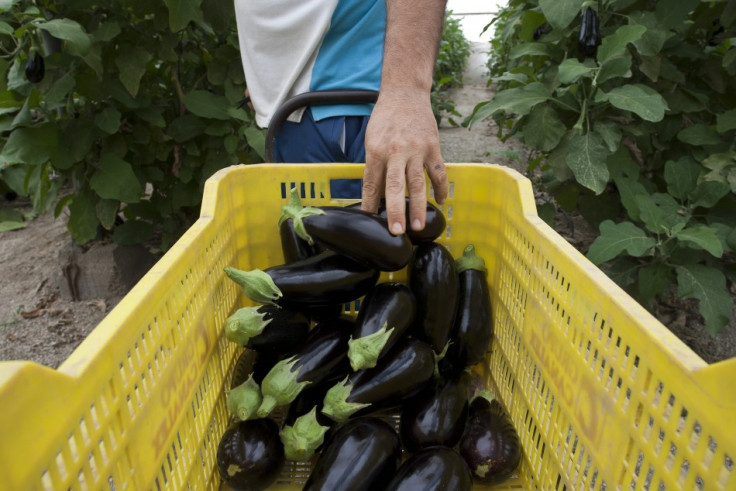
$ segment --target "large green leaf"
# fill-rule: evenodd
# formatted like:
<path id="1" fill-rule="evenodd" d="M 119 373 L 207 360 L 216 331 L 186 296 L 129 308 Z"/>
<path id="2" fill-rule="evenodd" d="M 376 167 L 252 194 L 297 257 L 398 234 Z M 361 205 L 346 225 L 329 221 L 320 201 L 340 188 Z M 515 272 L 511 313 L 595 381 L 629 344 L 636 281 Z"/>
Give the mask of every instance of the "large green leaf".
<path id="1" fill-rule="evenodd" d="M 733 306 L 733 301 L 728 291 L 724 274 L 717 268 L 697 264 L 676 266 L 678 289 L 678 294 L 683 298 L 691 298 L 699 300 L 699 311 L 705 320 L 706 329 L 710 334 L 715 335 L 729 323 Z"/>
<path id="2" fill-rule="evenodd" d="M 115 60 L 115 64 L 119 70 L 119 79 L 130 94 L 134 97 L 137 95 L 142 77 L 145 73 L 147 64 L 152 58 L 152 54 L 140 47 L 136 46 L 129 46 L 120 52 Z"/>
<path id="3" fill-rule="evenodd" d="M 667 227 L 665 224 L 665 216 L 663 211 L 652 198 L 649 194 L 639 194 L 634 197 L 639 210 L 639 218 L 645 225 L 648 230 L 656 234 L 660 234 L 667 231 Z"/>
<path id="4" fill-rule="evenodd" d="M 183 142 L 202 134 L 207 127 L 206 120 L 192 114 L 186 114 L 173 120 L 167 129 L 167 133 L 178 142 Z"/>
<path id="5" fill-rule="evenodd" d="M 698 7 L 702 0 L 674 0 L 660 1 L 656 4 L 655 12 L 660 26 L 665 29 L 682 28 L 690 13 Z"/>
<path id="6" fill-rule="evenodd" d="M 664 178 L 667 185 L 667 190 L 672 196 L 681 200 L 685 200 L 696 187 L 701 169 L 700 164 L 690 157 L 682 157 L 676 161 L 666 161 L 664 171 Z"/>
<path id="7" fill-rule="evenodd" d="M 630 222 L 624 222 L 617 224 L 610 220 L 604 220 L 599 227 L 600 234 L 593 242 L 588 251 L 587 256 L 594 264 L 600 264 L 608 261 L 625 252 L 634 257 L 641 257 L 648 253 L 657 244 L 654 238 L 647 236 L 646 232 L 642 230 Z"/>
<path id="8" fill-rule="evenodd" d="M 566 84 L 570 84 L 576 82 L 581 77 L 589 75 L 596 70 L 596 67 L 587 65 L 582 63 L 576 59 L 572 58 L 568 58 L 561 63 L 558 68 L 558 78 L 561 83 Z"/>
<path id="9" fill-rule="evenodd" d="M 717 115 L 717 123 L 716 128 L 719 133 L 724 133 L 734 129 L 736 129 L 736 109 L 733 109 Z"/>
<path id="10" fill-rule="evenodd" d="M 54 37 L 66 41 L 67 48 L 78 54 L 83 55 L 87 53 L 91 46 L 91 41 L 90 37 L 79 23 L 69 18 L 60 18 L 37 23 L 39 28 L 46 31 Z"/>
<path id="11" fill-rule="evenodd" d="M 95 118 L 95 125 L 106 133 L 113 134 L 118 131 L 121 121 L 121 114 L 115 107 L 108 107 L 97 114 Z"/>
<path id="12" fill-rule="evenodd" d="M 51 159 L 58 145 L 59 139 L 57 125 L 49 123 L 39 126 L 18 128 L 11 132 L 7 140 L 0 156 L 3 161 L 13 163 L 24 163 L 34 165 L 44 164 Z"/>
<path id="13" fill-rule="evenodd" d="M 509 59 L 515 59 L 524 56 L 548 56 L 550 52 L 548 43 L 532 42 L 527 43 L 523 43 L 512 47 L 509 51 Z"/>
<path id="14" fill-rule="evenodd" d="M 568 153 L 566 157 L 566 163 L 575 176 L 577 182 L 598 194 L 604 190 L 610 176 L 606 163 L 609 152 L 602 137 L 593 131 L 586 134 L 572 136 L 568 145 Z"/>
<path id="15" fill-rule="evenodd" d="M 78 193 L 73 199 L 68 207 L 69 211 L 69 218 L 67 223 L 67 227 L 74 241 L 81 244 L 88 242 L 97 236 L 99 222 L 96 215 L 95 203 L 87 193 Z"/>
<path id="16" fill-rule="evenodd" d="M 208 118 L 223 120 L 230 119 L 229 109 L 232 107 L 229 101 L 224 97 L 205 90 L 197 90 L 187 93 L 184 100 L 187 109 L 197 116 Z"/>
<path id="17" fill-rule="evenodd" d="M 572 21 L 582 9 L 583 0 L 539 0 L 539 5 L 547 20 L 552 27 L 556 29 L 565 29 Z"/>
<path id="18" fill-rule="evenodd" d="M 718 145 L 723 142 L 715 131 L 703 124 L 695 124 L 679 132 L 677 136 L 678 140 L 691 145 L 696 146 Z"/>
<path id="19" fill-rule="evenodd" d="M 607 81 L 616 78 L 629 78 L 632 76 L 631 67 L 632 59 L 630 55 L 626 54 L 626 55 L 611 57 L 606 59 L 601 65 L 595 79 L 595 84 L 602 84 Z"/>
<path id="20" fill-rule="evenodd" d="M 478 104 L 469 119 L 470 123 L 484 120 L 499 111 L 503 111 L 521 116 L 528 114 L 535 105 L 550 99 L 551 93 L 547 87 L 537 81 L 524 86 L 505 90 L 499 92 L 488 102 Z"/>
<path id="21" fill-rule="evenodd" d="M 244 129 L 244 135 L 249 145 L 262 159 L 265 159 L 265 144 L 266 136 L 265 131 L 261 129 L 256 126 L 250 126 Z"/>
<path id="22" fill-rule="evenodd" d="M 201 4 L 203 0 L 163 0 L 169 11 L 169 27 L 172 32 L 177 32 L 187 27 L 188 22 L 202 22 L 202 17 Z"/>
<path id="23" fill-rule="evenodd" d="M 650 305 L 656 296 L 665 292 L 674 279 L 673 271 L 669 266 L 659 263 L 652 263 L 640 268 L 638 272 L 638 284 L 640 296 L 640 300 L 643 305 Z"/>
<path id="24" fill-rule="evenodd" d="M 550 105 L 537 105 L 530 113 L 522 130 L 523 138 L 525 143 L 535 148 L 545 152 L 551 151 L 557 146 L 567 131 L 567 128 L 559 118 L 555 110 Z"/>
<path id="25" fill-rule="evenodd" d="M 95 171 L 90 180 L 90 186 L 101 198 L 116 200 L 127 203 L 135 203 L 139 201 L 143 189 L 141 183 L 137 178 L 130 163 L 111 153 L 106 153 L 101 157 L 99 168 Z"/>
<path id="26" fill-rule="evenodd" d="M 601 121 L 596 121 L 594 131 L 599 134 L 605 143 L 609 151 L 612 153 L 616 152 L 619 148 L 621 142 L 622 134 L 620 126 L 612 121 L 600 120 Z"/>
<path id="27" fill-rule="evenodd" d="M 696 225 L 679 231 L 676 236 L 679 241 L 694 245 L 705 250 L 715 257 L 720 258 L 723 254 L 723 245 L 716 232 L 713 228 L 703 225 Z"/>
<path id="28" fill-rule="evenodd" d="M 596 98 L 599 101 L 607 101 L 616 108 L 633 112 L 643 119 L 652 122 L 657 122 L 663 119 L 667 104 L 660 94 L 653 89 L 645 85 L 639 84 L 632 84 L 617 87 L 606 93 L 599 91 Z"/>
<path id="29" fill-rule="evenodd" d="M 598 49 L 597 54 L 597 58 L 600 64 L 611 58 L 616 57 L 623 56 L 626 51 L 627 45 L 636 41 L 647 31 L 646 27 L 641 25 L 625 25 L 618 28 L 613 34 L 603 37 L 601 44 Z"/>
<path id="30" fill-rule="evenodd" d="M 689 197 L 692 206 L 698 206 L 707 208 L 711 208 L 717 204 L 721 199 L 729 193 L 730 189 L 727 183 L 716 181 L 701 181 L 690 194 Z"/>

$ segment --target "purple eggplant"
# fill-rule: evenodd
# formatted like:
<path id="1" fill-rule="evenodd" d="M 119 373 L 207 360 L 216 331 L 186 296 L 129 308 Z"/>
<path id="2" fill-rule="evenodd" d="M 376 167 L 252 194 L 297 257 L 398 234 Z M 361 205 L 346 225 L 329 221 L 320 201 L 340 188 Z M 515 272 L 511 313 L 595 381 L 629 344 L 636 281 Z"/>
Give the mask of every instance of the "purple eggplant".
<path id="1" fill-rule="evenodd" d="M 385 489 L 389 491 L 444 491 L 448 490 L 461 491 L 472 489 L 473 481 L 468 467 L 460 455 L 453 449 L 442 446 L 435 446 L 426 448 L 414 454 L 401 464 L 394 477 Z"/>
<path id="2" fill-rule="evenodd" d="M 464 372 L 458 375 L 439 380 L 405 403 L 402 408 L 400 420 L 400 434 L 403 445 L 408 451 L 413 452 L 426 447 L 438 445 L 453 447 L 458 443 L 463 434 L 468 414 L 470 391 L 470 375 Z"/>
<path id="3" fill-rule="evenodd" d="M 313 383 L 317 384 L 332 374 L 334 369 L 347 359 L 348 341 L 354 326 L 354 320 L 348 316 L 342 316 L 317 325 L 311 330 L 303 346 L 292 356 L 277 363 L 264 378 L 261 384 L 261 390 L 263 401 L 257 413 L 258 417 L 264 417 L 270 414 L 275 407 L 290 404 L 306 386 Z"/>
<path id="4" fill-rule="evenodd" d="M 440 238 L 446 227 L 446 220 L 444 215 L 440 209 L 427 200 L 426 211 L 425 225 L 423 229 L 418 231 L 414 230 L 410 227 L 407 228 L 406 234 L 414 245 L 424 242 L 430 242 Z M 387 220 L 387 210 L 385 202 L 385 198 L 381 198 L 378 208 L 377 214 Z M 406 223 L 411 223 L 410 212 L 410 201 L 407 196 L 405 203 Z M 362 203 L 358 202 L 348 206 L 360 209 Z"/>
<path id="5" fill-rule="evenodd" d="M 364 299 L 361 303 L 359 312 L 357 316 L 355 330 L 349 342 L 348 358 L 354 371 L 374 367 L 379 359 L 408 331 L 416 315 L 416 302 L 410 289 L 403 284 L 396 282 L 379 283 Z"/>
<path id="6" fill-rule="evenodd" d="M 285 462 L 284 450 L 278 435 L 279 428 L 275 422 L 269 419 L 256 419 L 237 422 L 228 427 L 219 441 L 216 457 L 218 471 L 223 482 L 234 489 L 239 490 L 257 491 L 265 489 L 275 482 Z"/>
<path id="7" fill-rule="evenodd" d="M 510 477 L 518 466 L 521 459 L 521 444 L 517 433 L 502 405 L 488 394 L 483 392 L 476 397 L 471 402 L 465 431 L 458 447 L 461 455 L 468 465 L 475 481 L 489 485 L 501 483 Z"/>
<path id="8" fill-rule="evenodd" d="M 224 267 L 227 276 L 241 286 L 246 296 L 256 303 L 275 304 L 297 309 L 304 307 L 321 306 L 349 303 L 367 294 L 375 286 L 381 272 L 368 268 L 346 257 L 331 251 L 326 251 L 306 259 L 261 270 L 257 269 L 245 271 L 230 267 Z"/>
<path id="9" fill-rule="evenodd" d="M 412 256 L 412 243 L 406 234 L 394 235 L 389 231 L 386 219 L 374 213 L 367 212 L 355 207 L 335 206 L 305 207 L 284 205 L 281 220 L 292 219 L 296 233 L 310 244 L 316 243 L 349 258 L 370 268 L 382 271 L 396 271 L 406 266 Z"/>
<path id="10" fill-rule="evenodd" d="M 225 323 L 225 336 L 229 340 L 259 352 L 282 353 L 292 351 L 305 340 L 310 326 L 309 319 L 301 312 L 293 309 L 280 307 L 272 305 L 259 305 L 261 306 L 246 307 L 239 309 L 228 318 Z"/>
<path id="11" fill-rule="evenodd" d="M 357 491 L 370 491 L 383 489 L 394 474 L 401 460 L 401 447 L 397 433 L 389 424 L 380 419 L 372 417 L 358 417 L 340 424 L 326 443 L 303 489 L 307 491 L 340 491 L 344 490 Z"/>
<path id="12" fill-rule="evenodd" d="M 421 243 L 416 248 L 408 269 L 408 284 L 417 301 L 417 314 L 411 333 L 418 338 L 427 341 L 437 353 L 443 352 L 449 340 L 457 309 L 458 301 L 458 278 L 454 259 L 448 250 L 440 244 L 435 242 Z"/>
<path id="13" fill-rule="evenodd" d="M 487 270 L 483 259 L 476 255 L 474 245 L 468 245 L 465 249 L 462 256 L 456 260 L 459 282 L 459 303 L 451 336 L 452 342 L 443 361 L 452 365 L 455 371 L 460 371 L 483 360 L 490 347 L 493 336 L 492 314 L 489 289 L 487 278 Z"/>
<path id="14" fill-rule="evenodd" d="M 320 252 L 314 243 L 310 243 L 296 232 L 294 220 L 283 213 L 278 222 L 281 245 L 285 263 L 289 263 L 308 258 L 315 255 Z M 283 208 L 301 209 L 302 207 L 297 188 L 292 188 L 290 196 L 290 204 Z"/>
<path id="15" fill-rule="evenodd" d="M 406 338 L 395 345 L 380 361 L 376 367 L 354 372 L 331 388 L 325 396 L 323 413 L 338 422 L 344 421 L 353 415 L 368 414 L 378 410 L 397 406 L 418 393 L 431 381 L 437 369 L 437 358 L 431 347 L 421 340 Z"/>

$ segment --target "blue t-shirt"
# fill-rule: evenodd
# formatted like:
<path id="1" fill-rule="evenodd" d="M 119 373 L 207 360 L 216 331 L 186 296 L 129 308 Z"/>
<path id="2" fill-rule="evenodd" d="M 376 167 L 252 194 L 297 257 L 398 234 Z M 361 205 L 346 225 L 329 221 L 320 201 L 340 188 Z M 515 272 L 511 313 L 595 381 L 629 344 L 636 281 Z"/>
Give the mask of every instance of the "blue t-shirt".
<path id="1" fill-rule="evenodd" d="M 256 113 L 257 123 L 263 127 L 267 126 L 275 110 L 287 99 L 303 92 L 336 89 L 356 89 L 379 90 L 380 84 L 386 17 L 385 0 L 235 0 L 235 9 L 242 60 L 247 84 Z M 340 115 L 370 115 L 371 105 L 349 105 L 312 106 L 313 117 L 317 120 Z M 288 119 L 296 122 L 301 118 L 301 110 Z"/>

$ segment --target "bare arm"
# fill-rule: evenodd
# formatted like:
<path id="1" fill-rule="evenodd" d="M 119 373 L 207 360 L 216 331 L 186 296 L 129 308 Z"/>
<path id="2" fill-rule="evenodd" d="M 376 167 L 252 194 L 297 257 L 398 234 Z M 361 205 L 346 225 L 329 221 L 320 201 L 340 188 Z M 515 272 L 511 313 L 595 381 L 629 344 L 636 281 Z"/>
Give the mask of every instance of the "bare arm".
<path id="1" fill-rule="evenodd" d="M 434 66 L 444 20 L 446 0 L 427 0 L 420 2 L 409 0 L 386 0 L 387 12 L 387 25 L 381 86 L 378 99 L 369 121 L 365 136 L 366 162 L 362 193 L 362 209 L 376 211 L 381 196 L 385 194 L 390 231 L 397 235 L 405 232 L 405 191 L 409 190 L 411 227 L 420 231 L 424 226 L 426 214 L 426 193 L 425 168 L 434 189 L 434 196 L 438 203 L 444 202 L 447 194 L 447 177 L 440 149 L 438 128 L 431 108 L 430 95 Z"/>

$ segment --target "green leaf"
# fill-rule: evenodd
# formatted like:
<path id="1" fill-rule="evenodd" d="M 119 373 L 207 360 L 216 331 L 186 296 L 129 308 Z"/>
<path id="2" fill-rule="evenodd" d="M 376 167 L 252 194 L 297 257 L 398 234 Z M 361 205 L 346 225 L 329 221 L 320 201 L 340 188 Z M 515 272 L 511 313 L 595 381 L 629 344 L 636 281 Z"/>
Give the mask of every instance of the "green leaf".
<path id="1" fill-rule="evenodd" d="M 34 165 L 39 165 L 48 162 L 52 157 L 59 141 L 57 126 L 51 123 L 47 123 L 36 127 L 26 127 L 18 128 L 11 132 L 3 148 L 1 157 L 3 161 L 14 163 L 24 163 Z"/>
<path id="2" fill-rule="evenodd" d="M 106 153 L 101 158 L 99 167 L 92 176 L 89 183 L 91 188 L 102 198 L 116 200 L 126 203 L 135 203 L 139 201 L 142 190 L 141 184 L 135 175 L 131 165 L 114 154 L 110 153 Z"/>
<path id="3" fill-rule="evenodd" d="M 21 221 L 0 221 L 0 233 L 22 229 L 27 227 L 28 223 Z"/>
<path id="4" fill-rule="evenodd" d="M 202 134 L 205 130 L 207 126 L 206 121 L 199 117 L 191 114 L 186 114 L 173 120 L 167 129 L 167 133 L 178 142 L 183 142 Z"/>
<path id="5" fill-rule="evenodd" d="M 582 135 L 573 135 L 569 142 L 569 149 L 566 159 L 567 166 L 573 171 L 577 182 L 598 194 L 604 190 L 609 178 L 609 173 L 606 162 L 609 152 L 602 138 L 599 134 L 592 132 Z"/>
<path id="6" fill-rule="evenodd" d="M 248 144 L 261 158 L 265 160 L 265 138 L 266 136 L 265 131 L 255 126 L 250 126 L 244 129 L 244 135 Z"/>
<path id="7" fill-rule="evenodd" d="M 115 64 L 119 70 L 119 79 L 132 97 L 137 96 L 141 80 L 146 70 L 146 65 L 152 58 L 152 54 L 140 47 L 136 46 L 128 46 L 119 53 L 115 60 Z"/>
<path id="8" fill-rule="evenodd" d="M 640 38 L 633 42 L 638 52 L 644 56 L 653 56 L 659 54 L 665 42 L 672 34 L 671 32 L 661 26 L 654 13 L 646 11 L 638 11 L 632 13 L 629 18 L 631 23 L 635 25 L 641 25 L 645 27 L 646 31 Z"/>
<path id="9" fill-rule="evenodd" d="M 716 268 L 697 264 L 676 267 L 678 288 L 678 295 L 683 298 L 691 298 L 699 300 L 699 311 L 705 320 L 705 327 L 710 334 L 715 335 L 729 323 L 733 306 L 733 301 L 729 294 L 724 274 Z"/>
<path id="10" fill-rule="evenodd" d="M 516 59 L 525 56 L 549 56 L 549 47 L 547 43 L 533 42 L 527 42 L 529 43 L 524 43 L 513 46 L 509 51 L 509 59 Z"/>
<path id="11" fill-rule="evenodd" d="M 194 22 L 198 23 L 202 22 L 202 15 L 201 6 L 202 0 L 163 0 L 169 11 L 169 27 L 172 32 L 177 32 L 186 28 L 189 22 Z"/>
<path id="12" fill-rule="evenodd" d="M 471 122 L 481 121 L 491 116 L 498 111 L 503 111 L 521 116 L 528 114 L 535 105 L 550 99 L 551 95 L 549 89 L 539 82 L 534 82 L 525 86 L 504 90 L 497 93 L 491 100 L 486 103 L 478 104 L 475 108 L 473 113 L 470 117 Z"/>
<path id="13" fill-rule="evenodd" d="M 639 217 L 649 231 L 658 234 L 666 232 L 667 228 L 665 224 L 665 219 L 664 212 L 657 205 L 650 195 L 646 194 L 637 194 L 635 198 L 639 211 Z"/>
<path id="14" fill-rule="evenodd" d="M 121 120 L 121 114 L 115 107 L 107 107 L 95 116 L 95 123 L 100 129 L 109 134 L 113 134 L 117 132 L 119 128 Z"/>
<path id="15" fill-rule="evenodd" d="M 558 145 L 567 130 L 564 124 L 559 118 L 555 110 L 550 105 L 537 105 L 530 113 L 523 127 L 522 131 L 524 142 L 529 145 L 544 152 L 552 151 Z"/>
<path id="16" fill-rule="evenodd" d="M 733 109 L 717 115 L 717 121 L 716 130 L 720 133 L 724 133 L 731 130 L 736 129 L 736 109 Z"/>
<path id="17" fill-rule="evenodd" d="M 130 220 L 116 227 L 113 233 L 113 239 L 115 243 L 123 246 L 139 244 L 146 241 L 152 237 L 153 233 L 153 227 L 150 223 L 139 220 Z"/>
<path id="18" fill-rule="evenodd" d="M 618 28 L 613 34 L 603 37 L 597 52 L 597 59 L 601 64 L 611 58 L 623 56 L 626 51 L 628 44 L 637 41 L 646 32 L 647 28 L 641 25 L 625 25 Z"/>
<path id="19" fill-rule="evenodd" d="M 580 0 L 539 0 L 539 6 L 550 25 L 555 29 L 565 29 L 573 20 L 581 10 L 583 2 Z"/>
<path id="20" fill-rule="evenodd" d="M 686 209 L 680 204 L 668 193 L 655 193 L 650 196 L 654 202 L 663 212 L 665 227 L 674 232 L 682 229 L 689 219 L 689 215 Z"/>
<path id="21" fill-rule="evenodd" d="M 595 122 L 594 131 L 599 134 L 605 143 L 610 153 L 613 153 L 617 151 L 620 145 L 622 134 L 619 125 L 611 121 L 600 120 Z"/>
<path id="22" fill-rule="evenodd" d="M 713 181 L 702 181 L 697 186 L 693 192 L 689 196 L 691 202 L 691 206 L 696 207 L 701 206 L 699 207 L 711 208 L 717 204 L 722 198 L 728 194 L 730 190 L 729 185 L 723 182 Z"/>
<path id="23" fill-rule="evenodd" d="M 205 90 L 195 90 L 185 95 L 184 101 L 188 110 L 200 117 L 224 120 L 231 119 L 228 111 L 231 106 L 228 100 L 224 97 Z"/>
<path id="24" fill-rule="evenodd" d="M 698 225 L 683 229 L 676 234 L 677 239 L 682 242 L 695 245 L 705 250 L 715 257 L 720 258 L 723 254 L 723 245 L 715 230 L 710 227 L 703 225 Z"/>
<path id="25" fill-rule="evenodd" d="M 95 210 L 95 204 L 89 195 L 85 193 L 81 193 L 76 195 L 68 206 L 69 212 L 69 217 L 67 226 L 74 241 L 81 244 L 88 242 L 97 236 L 98 228 L 98 221 Z"/>
<path id="26" fill-rule="evenodd" d="M 691 12 L 696 9 L 701 2 L 700 0 L 678 0 L 674 1 L 663 1 L 657 2 L 655 12 L 659 25 L 664 29 L 670 29 L 682 27 Z"/>
<path id="27" fill-rule="evenodd" d="M 66 41 L 67 48 L 76 54 L 83 55 L 89 51 L 91 46 L 91 41 L 90 37 L 79 23 L 68 18 L 60 18 L 38 23 L 39 28 L 46 31 L 54 37 Z"/>
<path id="28" fill-rule="evenodd" d="M 615 78 L 630 78 L 632 75 L 631 68 L 632 58 L 629 54 L 621 56 L 617 56 L 606 59 L 601 65 L 598 73 L 595 78 L 595 83 L 598 85 Z"/>
<path id="29" fill-rule="evenodd" d="M 639 66 L 639 70 L 648 77 L 651 81 L 655 82 L 659 79 L 661 71 L 662 59 L 661 55 L 657 55 L 653 56 L 648 56 L 642 57 Z"/>
<path id="30" fill-rule="evenodd" d="M 648 253 L 656 244 L 655 239 L 647 236 L 646 232 L 637 227 L 632 222 L 624 222 L 617 224 L 610 220 L 603 221 L 599 228 L 600 234 L 593 242 L 588 251 L 587 256 L 594 264 L 601 264 L 614 258 L 625 251 L 630 255 L 636 257 L 641 257 Z"/>
<path id="31" fill-rule="evenodd" d="M 596 68 L 591 66 L 588 66 L 573 58 L 568 58 L 558 65 L 558 78 L 561 83 L 565 84 L 569 84 L 573 83 L 583 76 L 591 74 Z"/>
<path id="32" fill-rule="evenodd" d="M 648 121 L 655 122 L 661 121 L 667 108 L 667 104 L 660 94 L 650 87 L 640 84 L 632 84 L 617 87 L 606 93 L 599 91 L 597 99 L 608 101 L 610 104 L 619 109 L 633 112 L 643 119 Z"/>
<path id="33" fill-rule="evenodd" d="M 96 215 L 101 225 L 107 230 L 112 230 L 113 228 L 120 204 L 117 200 L 101 199 L 96 206 Z"/>
<path id="34" fill-rule="evenodd" d="M 640 300 L 643 305 L 649 306 L 657 295 L 664 293 L 674 279 L 673 272 L 670 267 L 660 263 L 653 263 L 640 268 L 638 272 L 638 284 L 640 296 Z"/>
<path id="35" fill-rule="evenodd" d="M 677 136 L 678 140 L 694 146 L 717 145 L 723 142 L 716 132 L 703 124 L 695 124 L 679 132 Z"/>
<path id="36" fill-rule="evenodd" d="M 701 167 L 695 160 L 690 157 L 682 157 L 676 161 L 666 161 L 664 171 L 664 178 L 667 185 L 667 190 L 672 196 L 681 200 L 685 200 L 696 187 L 700 173 Z"/>
<path id="37" fill-rule="evenodd" d="M 642 184 L 638 180 L 623 176 L 614 177 L 614 181 L 621 197 L 621 201 L 631 219 L 636 221 L 640 221 L 640 211 L 637 200 L 637 196 L 642 195 L 648 195 L 648 193 Z"/>

